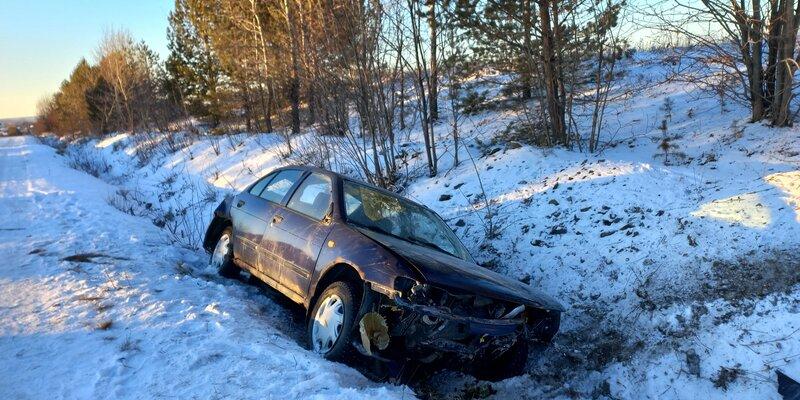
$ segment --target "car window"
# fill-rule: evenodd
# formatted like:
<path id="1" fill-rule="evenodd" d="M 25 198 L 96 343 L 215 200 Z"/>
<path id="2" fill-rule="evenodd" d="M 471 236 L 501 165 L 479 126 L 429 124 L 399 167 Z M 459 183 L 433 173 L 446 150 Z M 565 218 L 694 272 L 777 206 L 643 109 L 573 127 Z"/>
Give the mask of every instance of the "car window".
<path id="1" fill-rule="evenodd" d="M 285 170 L 279 172 L 266 186 L 259 196 L 271 202 L 280 203 L 281 201 L 301 175 L 303 171 L 297 170 Z"/>
<path id="2" fill-rule="evenodd" d="M 273 177 L 274 179 L 275 174 L 273 173 L 274 174 L 270 174 L 263 178 L 259 181 L 250 189 L 249 193 L 256 196 L 259 196 L 265 187 L 271 180 Z"/>
<path id="3" fill-rule="evenodd" d="M 321 220 L 328 211 L 331 201 L 331 180 L 326 176 L 321 174 L 313 173 L 306 178 L 294 194 L 287 205 L 289 208 L 316 219 Z"/>
<path id="4" fill-rule="evenodd" d="M 390 235 L 411 242 L 439 250 L 465 260 L 471 260 L 469 254 L 447 225 L 437 216 L 433 212 L 402 198 L 386 194 L 366 186 L 345 181 L 344 186 L 344 198 L 347 221 L 363 228 Z"/>

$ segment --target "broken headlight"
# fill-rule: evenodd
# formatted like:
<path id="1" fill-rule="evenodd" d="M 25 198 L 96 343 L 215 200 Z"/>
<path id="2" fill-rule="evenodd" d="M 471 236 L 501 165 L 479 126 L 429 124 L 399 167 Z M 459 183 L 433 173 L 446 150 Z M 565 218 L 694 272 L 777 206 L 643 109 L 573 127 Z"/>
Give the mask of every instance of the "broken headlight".
<path id="1" fill-rule="evenodd" d="M 411 292 L 412 288 L 418 284 L 418 282 L 410 278 L 404 277 L 396 277 L 393 284 L 395 290 L 401 293 L 402 297 L 408 298 Z"/>
<path id="2" fill-rule="evenodd" d="M 428 305 L 445 305 L 448 298 L 448 293 L 444 290 L 424 283 L 420 283 L 410 278 L 404 277 L 397 277 L 394 282 L 394 289 L 402 294 L 402 297 L 414 303 Z"/>

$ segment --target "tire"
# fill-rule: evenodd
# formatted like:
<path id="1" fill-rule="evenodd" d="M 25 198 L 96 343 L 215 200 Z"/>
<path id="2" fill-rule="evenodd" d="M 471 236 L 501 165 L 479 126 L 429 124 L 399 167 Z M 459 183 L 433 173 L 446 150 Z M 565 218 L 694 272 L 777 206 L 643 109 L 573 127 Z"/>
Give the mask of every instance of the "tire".
<path id="1" fill-rule="evenodd" d="M 478 379 L 495 382 L 521 375 L 524 373 L 528 358 L 529 346 L 528 342 L 524 337 L 520 337 L 509 349 L 498 357 L 490 360 L 480 361 L 473 365 L 470 374 Z"/>
<path id="2" fill-rule="evenodd" d="M 215 247 L 210 256 L 209 261 L 209 266 L 215 269 L 219 275 L 231 278 L 238 276 L 239 270 L 233 261 L 233 250 L 231 242 L 232 238 L 232 231 L 231 227 L 226 227 L 222 232 L 217 240 Z"/>
<path id="3" fill-rule="evenodd" d="M 339 281 L 331 284 L 319 295 L 309 316 L 307 326 L 307 333 L 309 348 L 327 359 L 334 360 L 340 360 L 352 350 L 352 337 L 354 330 L 356 315 L 358 309 L 354 296 L 356 292 L 351 283 L 344 281 Z M 336 335 L 331 334 L 338 331 Z"/>

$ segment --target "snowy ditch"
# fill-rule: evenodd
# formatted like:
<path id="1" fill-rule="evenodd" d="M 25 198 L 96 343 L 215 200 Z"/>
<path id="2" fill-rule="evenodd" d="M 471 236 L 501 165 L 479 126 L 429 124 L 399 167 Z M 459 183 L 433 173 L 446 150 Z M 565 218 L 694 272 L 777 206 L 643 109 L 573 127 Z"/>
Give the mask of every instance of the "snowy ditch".
<path id="1" fill-rule="evenodd" d="M 570 306 L 561 332 L 554 345 L 532 361 L 529 375 L 490 385 L 447 371 L 415 386 L 419 395 L 436 397 L 474 393 L 504 397 L 522 389 L 531 396 L 577 396 L 652 397 L 695 397 L 699 392 L 714 397 L 740 396 L 774 398 L 774 370 L 798 370 L 800 343 L 798 313 L 800 269 L 797 253 L 799 228 L 790 207 L 797 201 L 796 180 L 790 171 L 756 181 L 757 196 L 721 197 L 716 193 L 743 189 L 736 149 L 716 157 L 731 160 L 714 179 L 697 172 L 697 167 L 661 167 L 641 155 L 611 151 L 589 162 L 569 154 L 541 157 L 533 149 L 507 149 L 487 155 L 475 154 L 490 203 L 475 200 L 478 185 L 471 167 L 461 166 L 442 178 L 420 178 L 408 188 L 407 195 L 439 211 L 486 266 L 545 288 Z M 73 165 L 118 186 L 107 202 L 126 213 L 145 218 L 166 231 L 175 245 L 197 250 L 213 207 L 225 196 L 284 162 L 278 149 L 264 151 L 263 144 L 246 137 L 230 147 L 237 151 L 219 151 L 209 139 L 188 140 L 175 153 L 165 149 L 143 162 L 136 157 L 136 140 L 123 135 L 69 146 Z M 485 204 L 490 204 L 499 234 L 487 240 Z M 762 177 L 764 167 L 745 170 Z M 203 267 L 197 262 L 187 266 L 189 272 Z M 94 157 L 96 166 L 82 167 Z M 510 181 L 506 171 L 518 171 Z M 780 180 L 773 188 L 766 182 Z"/>
<path id="2" fill-rule="evenodd" d="M 577 397 L 642 398 L 777 398 L 777 370 L 800 379 L 800 148 L 800 129 L 775 129 L 745 122 L 746 112 L 733 105 L 724 110 L 686 85 L 662 82 L 608 107 L 607 145 L 595 156 L 561 149 L 541 149 L 500 138 L 515 113 L 487 109 L 469 117 L 461 128 L 460 165 L 453 165 L 453 145 L 446 123 L 435 125 L 438 142 L 442 147 L 439 176 L 430 179 L 420 172 L 421 137 L 416 126 L 404 134 L 409 176 L 403 194 L 438 211 L 483 266 L 541 288 L 568 306 L 554 345 L 532 358 L 526 375 L 490 385 L 449 371 L 413 386 L 418 397 L 572 398 Z M 235 192 L 276 167 L 290 163 L 323 163 L 348 174 L 354 171 L 348 163 L 315 151 L 317 139 L 311 132 L 294 139 L 295 156 L 285 159 L 284 137 L 269 134 L 206 136 L 116 135 L 57 147 L 70 165 L 112 184 L 102 202 L 161 229 L 172 247 L 181 251 L 181 273 L 217 283 L 204 266 L 205 254 L 197 249 L 213 209 L 225 195 Z M 257 310 L 270 315 L 259 329 L 283 331 L 293 337 L 296 329 L 280 320 L 293 312 L 282 302 L 256 300 Z M 656 76 L 662 68 L 633 65 L 630 78 Z M 247 285 L 233 284 L 230 296 L 253 294 Z M 669 121 L 668 133 L 658 128 L 661 120 Z M 668 119 L 663 107 L 669 95 L 671 105 Z M 667 152 L 659 147 L 666 137 L 670 143 Z"/>

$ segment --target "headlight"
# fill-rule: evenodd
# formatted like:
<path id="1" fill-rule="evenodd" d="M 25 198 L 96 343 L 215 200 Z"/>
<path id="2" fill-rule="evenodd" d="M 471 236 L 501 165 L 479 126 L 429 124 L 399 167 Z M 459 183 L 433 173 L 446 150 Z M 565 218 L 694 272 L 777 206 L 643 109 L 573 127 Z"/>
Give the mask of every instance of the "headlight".
<path id="1" fill-rule="evenodd" d="M 419 283 L 411 278 L 403 277 L 397 277 L 394 281 L 394 289 L 402 294 L 403 297 L 408 298 L 411 293 L 413 288 Z"/>

